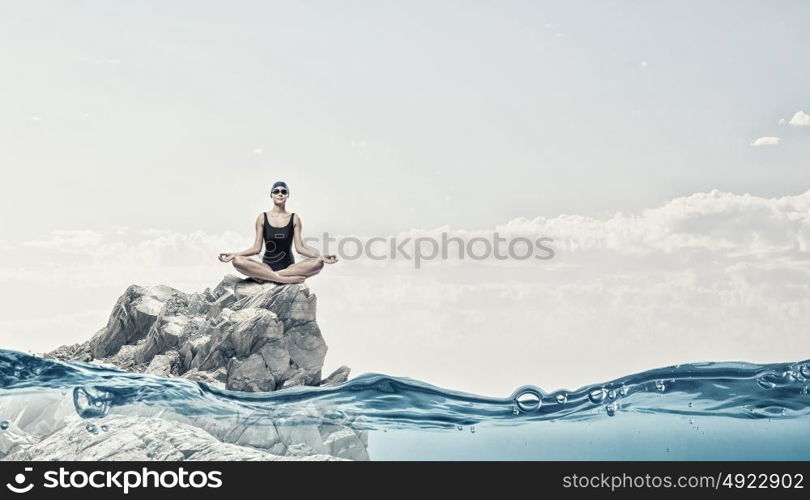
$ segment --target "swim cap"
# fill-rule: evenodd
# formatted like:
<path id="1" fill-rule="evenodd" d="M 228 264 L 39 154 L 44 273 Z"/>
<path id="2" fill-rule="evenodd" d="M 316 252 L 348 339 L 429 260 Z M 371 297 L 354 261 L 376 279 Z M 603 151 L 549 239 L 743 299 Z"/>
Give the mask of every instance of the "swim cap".
<path id="1" fill-rule="evenodd" d="M 274 183 L 271 188 L 271 191 L 275 189 L 276 187 L 281 186 L 287 189 L 288 193 L 289 194 L 291 190 L 290 189 L 285 182 L 281 181 L 278 181 Z"/>

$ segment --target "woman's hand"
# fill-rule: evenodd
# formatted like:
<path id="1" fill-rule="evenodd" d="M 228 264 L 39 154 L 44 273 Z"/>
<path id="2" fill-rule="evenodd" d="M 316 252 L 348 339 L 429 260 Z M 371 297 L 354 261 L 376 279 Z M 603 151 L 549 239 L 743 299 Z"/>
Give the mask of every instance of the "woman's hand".
<path id="1" fill-rule="evenodd" d="M 220 253 L 218 257 L 218 259 L 222 262 L 229 262 L 233 260 L 235 256 L 233 253 Z"/>
<path id="2" fill-rule="evenodd" d="M 325 263 L 330 264 L 337 262 L 337 258 L 336 255 L 323 255 L 321 260 Z"/>

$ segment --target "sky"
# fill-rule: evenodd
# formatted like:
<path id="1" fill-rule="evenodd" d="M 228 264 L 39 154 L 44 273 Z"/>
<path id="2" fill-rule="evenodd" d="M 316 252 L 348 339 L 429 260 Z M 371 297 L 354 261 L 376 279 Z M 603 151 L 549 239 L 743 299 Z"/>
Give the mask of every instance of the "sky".
<path id="1" fill-rule="evenodd" d="M 318 321 L 329 348 L 325 369 L 349 364 L 353 375 L 371 371 L 416 378 L 451 389 L 501 396 L 526 383 L 550 390 L 592 383 L 667 364 L 712 360 L 785 361 L 810 358 L 803 335 L 810 316 L 810 127 L 809 4 L 800 1 L 378 2 L 46 2 L 34 1 L 0 3 L 0 211 L 0 305 L 0 346 L 37 352 L 84 340 L 104 326 L 114 303 L 129 284 L 165 284 L 189 292 L 212 288 L 233 268 L 216 260 L 217 253 L 249 248 L 256 214 L 272 207 L 268 188 L 282 178 L 292 189 L 287 209 L 300 215 L 306 235 L 373 237 L 503 234 L 553 238 L 554 259 L 512 261 L 452 259 L 428 262 L 417 270 L 411 261 L 344 259 L 306 282 L 318 297 Z"/>

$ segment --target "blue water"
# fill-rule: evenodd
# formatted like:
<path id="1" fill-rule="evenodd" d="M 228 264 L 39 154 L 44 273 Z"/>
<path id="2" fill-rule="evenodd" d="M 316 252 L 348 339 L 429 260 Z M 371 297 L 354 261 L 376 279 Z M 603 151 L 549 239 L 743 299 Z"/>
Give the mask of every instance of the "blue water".
<path id="1" fill-rule="evenodd" d="M 321 388 L 298 387 L 272 393 L 244 393 L 220 390 L 202 383 L 132 373 L 79 362 L 65 363 L 0 349 L 0 398 L 24 394 L 28 399 L 57 390 L 72 397 L 75 412 L 88 420 L 106 415 L 114 406 L 145 405 L 186 416 L 203 416 L 224 422 L 249 420 L 253 426 L 270 420 L 287 424 L 332 423 L 369 431 L 368 453 L 375 460 L 810 460 L 810 361 L 767 364 L 736 362 L 705 362 L 658 368 L 570 391 L 544 392 L 535 386 L 525 385 L 504 398 L 486 397 L 437 387 L 418 380 L 366 372 L 339 386 Z"/>

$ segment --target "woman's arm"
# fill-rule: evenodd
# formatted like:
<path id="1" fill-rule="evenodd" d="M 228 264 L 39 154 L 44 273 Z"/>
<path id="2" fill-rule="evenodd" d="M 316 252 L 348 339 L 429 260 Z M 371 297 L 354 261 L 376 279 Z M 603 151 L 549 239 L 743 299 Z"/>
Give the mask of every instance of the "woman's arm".
<path id="1" fill-rule="evenodd" d="M 302 226 L 300 217 L 295 213 L 294 234 L 294 242 L 296 251 L 301 255 L 308 257 L 316 257 L 321 255 L 315 250 L 305 246 L 302 240 Z"/>
<path id="2" fill-rule="evenodd" d="M 248 256 L 255 255 L 261 252 L 262 248 L 263 238 L 263 222 L 262 218 L 263 214 L 260 214 L 257 218 L 255 222 L 255 228 L 256 232 L 255 239 L 253 246 L 245 250 L 239 252 L 235 252 L 231 255 L 238 256 Z"/>

